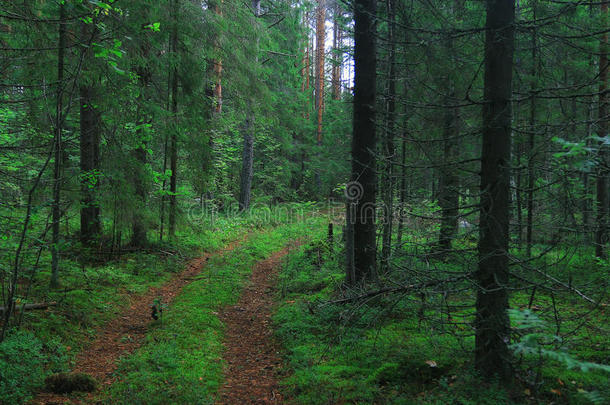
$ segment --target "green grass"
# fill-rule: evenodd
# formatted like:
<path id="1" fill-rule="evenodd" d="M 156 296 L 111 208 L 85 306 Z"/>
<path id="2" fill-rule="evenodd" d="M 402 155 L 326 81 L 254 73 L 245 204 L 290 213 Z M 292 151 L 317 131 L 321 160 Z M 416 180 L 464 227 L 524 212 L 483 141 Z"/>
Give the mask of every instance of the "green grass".
<path id="1" fill-rule="evenodd" d="M 128 301 L 122 297 L 143 293 L 153 287 L 161 285 L 177 272 L 181 271 L 188 260 L 204 251 L 213 251 L 225 245 L 228 241 L 236 239 L 247 229 L 241 222 L 221 219 L 214 226 L 207 225 L 194 228 L 189 227 L 182 230 L 174 242 L 154 245 L 149 251 L 123 254 L 103 264 L 96 265 L 75 258 L 69 249 L 61 258 L 60 276 L 61 288 L 57 290 L 48 290 L 50 274 L 50 258 L 48 252 L 43 252 L 39 271 L 35 273 L 27 302 L 57 302 L 57 306 L 52 307 L 47 311 L 25 311 L 20 331 L 10 330 L 0 347 L 0 403 L 18 404 L 27 401 L 43 384 L 45 377 L 51 373 L 67 371 L 72 367 L 74 357 L 94 336 L 99 327 L 122 311 Z M 24 297 L 18 297 L 22 303 Z"/>
<path id="2" fill-rule="evenodd" d="M 311 242 L 290 257 L 280 276 L 279 308 L 274 317 L 277 332 L 286 349 L 286 357 L 293 371 L 283 382 L 286 393 L 298 404 L 340 404 L 344 403 L 377 404 L 484 404 L 555 403 L 588 404 L 595 395 L 608 399 L 608 373 L 598 370 L 586 372 L 569 369 L 563 364 L 536 356 L 516 356 L 518 377 L 530 380 L 539 374 L 539 389 L 535 392 L 519 383 L 508 392 L 496 384 L 483 382 L 472 370 L 474 340 L 470 324 L 474 315 L 474 296 L 468 283 L 461 284 L 464 290 L 446 296 L 452 307 L 452 321 L 461 323 L 447 323 L 447 315 L 438 311 L 446 304 L 440 295 L 428 290 L 424 307 L 419 295 L 384 296 L 356 304 L 334 304 L 328 303 L 341 295 L 343 275 L 343 255 L 338 246 L 332 250 L 325 243 L 325 233 L 319 232 Z M 591 307 L 568 295 L 556 294 L 555 303 L 562 320 L 562 331 L 577 330 L 560 346 L 545 347 L 554 350 L 567 350 L 578 360 L 610 364 L 610 336 L 602 332 L 610 320 L 604 310 L 593 311 L 582 328 L 576 328 Z M 474 258 L 463 257 L 473 253 L 461 253 L 460 259 L 428 264 L 418 255 L 395 259 L 406 261 L 410 271 L 419 272 L 445 271 L 460 272 L 460 265 Z M 554 334 L 555 330 L 552 300 L 546 291 L 539 291 L 533 301 L 546 325 L 544 332 Z M 573 280 L 586 285 L 587 281 L 600 279 L 602 269 L 593 263 L 581 279 L 577 278 L 578 270 L 592 260 L 586 256 L 563 262 L 576 274 Z M 511 308 L 527 307 L 531 291 L 523 290 L 512 293 Z M 407 235 L 407 241 L 417 247 L 419 243 Z M 566 270 L 554 266 L 556 273 Z"/>
<path id="3" fill-rule="evenodd" d="M 204 404 L 213 403 L 215 394 L 222 382 L 222 352 L 223 326 L 218 318 L 218 310 L 222 307 L 237 302 L 241 289 L 255 263 L 280 249 L 292 240 L 306 235 L 309 229 L 319 226 L 317 220 L 279 226 L 275 229 L 255 234 L 229 254 L 221 258 L 217 257 L 210 260 L 201 276 L 186 287 L 164 314 L 162 323 L 157 321 L 154 328 L 147 336 L 145 344 L 132 355 L 122 360 L 117 371 L 118 381 L 103 396 L 104 403 L 115 404 Z"/>

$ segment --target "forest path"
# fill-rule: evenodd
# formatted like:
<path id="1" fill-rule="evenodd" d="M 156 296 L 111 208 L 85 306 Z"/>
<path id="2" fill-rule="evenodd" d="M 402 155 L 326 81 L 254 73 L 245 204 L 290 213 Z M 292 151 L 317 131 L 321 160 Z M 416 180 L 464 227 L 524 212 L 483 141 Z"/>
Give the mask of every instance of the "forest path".
<path id="1" fill-rule="evenodd" d="M 229 405 L 242 404 L 283 404 L 283 398 L 279 391 L 279 376 L 283 370 L 283 364 L 279 353 L 281 345 L 274 339 L 271 318 L 274 302 L 274 289 L 276 277 L 279 272 L 282 259 L 300 242 L 296 241 L 262 261 L 258 262 L 253 269 L 248 283 L 244 288 L 237 304 L 223 309 L 220 314 L 220 318 L 226 328 L 224 341 L 225 351 L 223 356 L 226 362 L 224 383 L 219 391 L 216 403 Z"/>
<path id="2" fill-rule="evenodd" d="M 193 278 L 203 270 L 208 259 L 213 256 L 222 256 L 233 250 L 249 236 L 244 237 L 228 244 L 222 249 L 210 252 L 190 261 L 182 271 L 173 275 L 169 280 L 159 287 L 153 288 L 144 294 L 124 297 L 130 301 L 124 310 L 98 330 L 95 339 L 81 352 L 77 356 L 73 371 L 91 375 L 103 389 L 114 382 L 113 374 L 116 369 L 119 358 L 133 352 L 142 345 L 151 323 L 151 305 L 155 299 L 160 299 L 163 304 L 170 304 L 186 285 L 193 281 Z M 37 395 L 29 404 L 53 405 L 69 402 L 76 403 L 82 402 L 75 397 L 44 392 Z M 93 398 L 94 392 L 84 400 Z"/>

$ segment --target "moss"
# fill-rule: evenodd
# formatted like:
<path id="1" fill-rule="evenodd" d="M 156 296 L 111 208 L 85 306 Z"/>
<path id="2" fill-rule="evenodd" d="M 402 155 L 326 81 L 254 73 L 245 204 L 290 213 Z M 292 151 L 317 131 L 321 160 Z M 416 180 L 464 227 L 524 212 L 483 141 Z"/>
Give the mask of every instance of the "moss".
<path id="1" fill-rule="evenodd" d="M 61 394 L 71 393 L 76 391 L 81 392 L 92 392 L 96 390 L 97 384 L 95 380 L 89 375 L 82 373 L 59 373 L 48 376 L 45 380 L 45 387 L 46 391 Z"/>

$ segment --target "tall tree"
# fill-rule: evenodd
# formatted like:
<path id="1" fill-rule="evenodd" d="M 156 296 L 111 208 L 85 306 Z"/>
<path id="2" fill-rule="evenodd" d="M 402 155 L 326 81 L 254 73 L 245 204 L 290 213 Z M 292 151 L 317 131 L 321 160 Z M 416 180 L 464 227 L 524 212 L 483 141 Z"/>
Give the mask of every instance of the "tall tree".
<path id="1" fill-rule="evenodd" d="M 82 40 L 85 47 L 83 61 L 83 73 L 80 79 L 79 89 L 80 95 L 80 165 L 81 187 L 80 230 L 80 239 L 83 244 L 90 244 L 99 236 L 101 229 L 99 197 L 100 171 L 100 131 L 101 119 L 99 110 L 96 106 L 97 100 L 96 78 L 88 67 L 92 62 L 93 56 L 89 49 L 95 35 L 96 28 L 91 24 L 81 23 Z"/>
<path id="2" fill-rule="evenodd" d="M 171 4 L 172 24 L 172 29 L 170 37 L 170 53 L 172 57 L 171 72 L 171 107 L 172 125 L 169 145 L 170 171 L 171 169 L 170 183 L 169 206 L 169 234 L 170 238 L 175 237 L 177 208 L 177 181 L 178 159 L 178 134 L 179 130 L 178 115 L 178 22 L 179 0 L 173 0 Z"/>
<path id="3" fill-rule="evenodd" d="M 326 0 L 317 0 L 316 17 L 316 39 L 315 84 L 315 99 L 316 121 L 316 143 L 319 149 L 322 145 L 323 127 L 324 97 L 325 89 L 325 55 L 326 33 L 325 23 L 326 21 Z M 321 181 L 319 169 L 316 169 L 315 177 L 316 187 L 319 191 L 321 185 Z M 318 155 L 319 158 L 319 150 Z"/>
<path id="4" fill-rule="evenodd" d="M 355 204 L 352 218 L 354 226 L 354 278 L 353 282 L 359 282 L 367 278 L 376 278 L 376 233 L 375 219 L 376 185 L 377 176 L 375 171 L 376 161 L 375 153 L 376 147 L 376 118 L 375 109 L 376 87 L 376 0 L 354 0 L 354 83 L 352 153 L 352 169 L 350 186 L 355 188 L 346 190 L 348 195 L 354 196 Z"/>
<path id="5" fill-rule="evenodd" d="M 597 227 L 595 240 L 596 250 L 596 256 L 600 258 L 607 258 L 606 244 L 608 243 L 608 214 L 609 206 L 608 183 L 610 170 L 608 158 L 608 142 L 607 138 L 608 132 L 608 98 L 607 94 L 608 86 L 608 34 L 604 31 L 600 44 L 599 77 L 599 105 L 598 109 L 599 131 L 598 135 L 601 139 L 599 146 L 596 191 Z M 608 10 L 608 6 L 607 2 L 602 2 L 600 7 L 604 26 L 607 27 Z"/>
<path id="6" fill-rule="evenodd" d="M 59 22 L 58 56 L 56 94 L 55 131 L 54 136 L 54 159 L 53 182 L 52 223 L 52 244 L 51 248 L 52 258 L 52 269 L 50 283 L 51 288 L 56 288 L 59 284 L 59 257 L 60 227 L 61 209 L 60 205 L 62 176 L 62 136 L 64 120 L 63 111 L 64 71 L 64 62 L 66 43 L 66 6 L 64 1 L 59 4 Z"/>
<path id="7" fill-rule="evenodd" d="M 527 209 L 526 244 L 526 255 L 530 258 L 532 249 L 534 202 L 535 172 L 535 161 L 536 153 L 535 149 L 536 119 L 536 109 L 537 105 L 536 98 L 536 94 L 538 70 L 538 51 L 536 22 L 537 10 L 537 0 L 532 0 L 532 17 L 534 24 L 531 37 L 532 45 L 531 49 L 532 55 L 532 65 L 530 89 L 530 110 L 528 136 L 528 148 L 529 152 L 528 167 Z"/>
<path id="8" fill-rule="evenodd" d="M 486 0 L 487 14 L 485 32 L 483 130 L 481 162 L 480 205 L 480 231 L 478 247 L 479 263 L 475 276 L 477 291 L 475 329 L 475 364 L 478 371 L 486 378 L 500 377 L 504 381 L 510 381 L 513 375 L 508 344 L 510 336 L 510 324 L 507 311 L 508 307 L 508 289 L 509 275 L 508 262 L 510 183 L 511 123 L 511 103 L 514 39 L 515 0 Z"/>
<path id="9" fill-rule="evenodd" d="M 441 252 L 446 252 L 450 250 L 457 230 L 459 210 L 459 179 L 455 170 L 456 159 L 458 150 L 459 122 L 459 107 L 453 105 L 457 104 L 456 95 L 456 85 L 452 71 L 448 71 L 444 80 L 445 95 L 444 100 L 445 105 L 443 135 L 443 163 L 440 169 L 439 194 L 438 200 L 442 215 L 440 227 L 438 244 Z M 444 48 L 454 66 L 455 63 L 455 53 L 452 35 L 450 32 L 445 39 Z M 460 11 L 458 1 L 453 2 L 452 13 L 457 17 Z"/>
<path id="10" fill-rule="evenodd" d="M 342 32 L 341 23 L 342 9 L 339 1 L 335 1 L 333 15 L 333 53 L 332 76 L 331 80 L 332 84 L 332 98 L 338 101 L 341 97 L 341 82 L 343 57 L 342 48 Z"/>
<path id="11" fill-rule="evenodd" d="M 390 257 L 391 249 L 393 226 L 393 222 L 394 178 L 393 170 L 394 166 L 395 152 L 394 139 L 395 135 L 396 85 L 396 49 L 395 26 L 396 0 L 387 0 L 387 5 L 388 33 L 387 38 L 389 49 L 387 59 L 387 78 L 385 112 L 385 128 L 383 142 L 383 146 L 384 168 L 382 177 L 383 179 L 383 210 L 384 216 L 382 242 L 381 263 L 384 268 L 388 268 L 388 262 Z"/>
<path id="12" fill-rule="evenodd" d="M 252 183 L 253 171 L 255 118 L 251 99 L 247 99 L 247 115 L 244 130 L 242 156 L 242 165 L 240 181 L 240 185 L 239 204 L 240 210 L 247 210 L 250 206 L 251 191 Z M 260 0 L 252 0 L 252 8 L 254 15 L 254 24 L 258 24 L 258 19 L 260 15 Z M 255 64 L 258 64 L 258 57 L 259 39 L 257 35 L 255 39 Z"/>

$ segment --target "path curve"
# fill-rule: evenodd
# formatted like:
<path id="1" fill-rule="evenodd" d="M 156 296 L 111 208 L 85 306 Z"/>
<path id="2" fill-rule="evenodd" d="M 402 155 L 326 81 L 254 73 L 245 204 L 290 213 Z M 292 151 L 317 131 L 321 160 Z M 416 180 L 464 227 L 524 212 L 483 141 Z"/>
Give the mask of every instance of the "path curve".
<path id="1" fill-rule="evenodd" d="M 144 294 L 124 297 L 129 301 L 128 306 L 116 317 L 104 325 L 97 331 L 96 338 L 82 351 L 77 355 L 73 371 L 89 374 L 97 381 L 102 390 L 113 383 L 115 378 L 113 374 L 117 366 L 117 360 L 121 357 L 133 352 L 142 345 L 151 323 L 150 306 L 155 299 L 161 297 L 163 303 L 170 304 L 186 285 L 193 281 L 194 277 L 202 271 L 208 259 L 212 256 L 223 255 L 231 251 L 245 240 L 247 234 L 244 238 L 230 243 L 220 250 L 209 253 L 190 261 L 183 271 L 175 274 L 161 286 L 151 289 Z M 43 392 L 37 395 L 29 404 L 34 405 L 53 405 L 65 403 L 69 400 L 76 403 L 81 402 L 73 397 Z M 91 400 L 96 393 L 90 393 L 86 399 Z"/>

